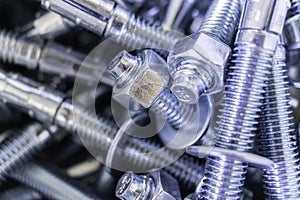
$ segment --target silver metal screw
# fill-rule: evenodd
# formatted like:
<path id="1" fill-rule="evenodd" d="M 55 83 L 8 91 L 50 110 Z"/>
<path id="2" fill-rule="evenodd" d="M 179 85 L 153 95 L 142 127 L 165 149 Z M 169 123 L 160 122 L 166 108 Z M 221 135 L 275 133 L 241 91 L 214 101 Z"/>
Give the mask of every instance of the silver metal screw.
<path id="1" fill-rule="evenodd" d="M 42 5 L 47 9 L 57 13 L 69 19 L 79 25 L 102 36 L 111 37 L 119 43 L 132 49 L 149 48 L 156 48 L 166 50 L 171 50 L 174 43 L 179 37 L 177 33 L 164 31 L 162 28 L 149 26 L 146 22 L 137 18 L 133 14 L 111 1 L 101 0 L 73 0 L 69 1 L 63 0 L 42 0 Z"/>
<path id="2" fill-rule="evenodd" d="M 287 73 L 285 59 L 286 61 L 286 51 L 282 42 L 277 47 L 276 52 L 274 56 L 272 72 L 267 85 L 264 100 L 263 107 L 259 124 L 258 135 L 259 151 L 262 155 L 271 159 L 276 163 L 276 168 L 273 170 L 265 170 L 263 175 L 264 179 L 265 194 L 268 199 L 296 199 L 300 197 L 300 185 L 299 176 L 300 172 L 299 159 L 299 153 L 296 136 L 294 128 L 294 121 L 291 107 L 289 103 L 289 98 L 290 96 L 287 79 Z"/>
<path id="3" fill-rule="evenodd" d="M 90 200 L 101 199 L 94 194 L 85 186 L 81 184 L 79 185 L 75 180 L 69 179 L 65 176 L 62 177 L 63 171 L 56 169 L 48 167 L 50 169 L 47 169 L 46 164 L 41 165 L 32 162 L 18 167 L 15 171 L 11 172 L 9 176 L 26 185 L 33 188 L 45 196 L 52 199 L 63 200 L 80 200 L 85 199 Z"/>
<path id="4" fill-rule="evenodd" d="M 216 147 L 243 152 L 248 152 L 252 149 L 254 142 L 254 138 L 259 115 L 257 113 L 261 111 L 264 88 L 272 67 L 272 59 L 276 49 L 289 5 L 289 1 L 263 1 L 265 0 L 252 1 L 248 0 L 245 4 L 244 11 L 239 27 L 231 62 L 228 69 L 227 79 L 225 83 L 225 97 L 224 107 L 220 116 L 218 132 L 216 138 Z M 221 198 L 230 199 L 239 199 L 241 194 L 246 172 L 247 164 L 238 160 L 227 157 L 219 157 L 209 156 L 206 163 L 205 177 L 201 189 L 200 199 L 217 199 Z M 261 18 L 252 18 L 259 13 Z"/>
<path id="5" fill-rule="evenodd" d="M 241 5 L 240 0 L 214 0 L 210 6 L 203 23 L 197 33 L 179 40 L 174 47 L 173 53 L 169 56 L 168 61 L 170 68 L 170 73 L 174 81 L 171 88 L 172 92 L 176 95 L 179 100 L 185 102 L 192 104 L 198 102 L 199 96 L 206 91 L 213 93 L 220 91 L 223 85 L 223 71 L 231 51 L 229 46 L 231 43 L 237 27 L 241 12 Z"/>

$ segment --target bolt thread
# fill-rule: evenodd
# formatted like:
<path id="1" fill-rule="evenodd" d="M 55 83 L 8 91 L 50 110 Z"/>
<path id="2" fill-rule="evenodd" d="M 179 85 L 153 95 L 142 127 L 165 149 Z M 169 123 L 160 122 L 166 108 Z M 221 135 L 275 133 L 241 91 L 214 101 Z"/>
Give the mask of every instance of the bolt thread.
<path id="1" fill-rule="evenodd" d="M 36 68 L 38 65 L 39 60 L 41 52 L 41 47 L 36 43 L 23 40 L 25 39 L 18 38 L 18 36 L 9 32 L 3 31 L 5 30 L 0 30 L 0 57 L 3 62 L 6 62 L 14 64 L 18 64 L 26 66 L 30 68 Z"/>
<path id="2" fill-rule="evenodd" d="M 239 20 L 241 13 L 241 5 L 240 0 L 214 0 L 210 6 L 208 10 L 202 25 L 200 28 L 200 32 L 205 32 L 219 39 L 223 42 L 228 45 L 230 45 L 233 39 L 236 30 L 238 25 Z"/>
<path id="3" fill-rule="evenodd" d="M 166 50 L 170 51 L 175 43 L 179 38 L 179 34 L 173 31 L 166 31 L 159 27 L 150 26 L 144 21 L 132 15 L 127 22 L 121 33 L 116 37 L 117 42 L 131 49 L 154 48 L 159 49 Z"/>
<path id="4" fill-rule="evenodd" d="M 160 168 L 168 163 L 172 163 L 162 169 L 171 175 L 178 180 L 179 184 L 183 186 L 187 190 L 194 191 L 196 187 L 200 182 L 204 175 L 204 166 L 201 162 L 199 159 L 192 158 L 185 154 L 178 158 L 178 151 L 165 148 L 163 152 L 154 152 L 163 147 L 160 143 L 156 141 L 147 139 L 148 140 L 144 140 L 133 138 L 131 138 L 126 141 L 127 142 L 125 146 L 126 150 L 127 154 L 123 155 L 128 162 L 133 164 L 142 169 L 144 168 L 149 169 L 149 166 L 151 166 L 152 170 L 156 168 Z M 199 166 L 203 166 L 201 169 Z"/>
<path id="5" fill-rule="evenodd" d="M 32 189 L 28 187 L 23 186 L 19 186 L 19 187 L 4 191 L 0 196 L 0 200 L 27 200 L 38 199 L 42 199 L 41 195 L 39 193 Z"/>
<path id="6" fill-rule="evenodd" d="M 291 6 L 290 10 L 293 17 L 294 16 L 300 14 L 300 0 L 290 0 L 291 2 Z"/>
<path id="7" fill-rule="evenodd" d="M 272 64 L 272 57 L 275 52 L 257 47 L 250 44 L 236 43 L 231 63 L 227 72 L 227 79 L 225 83 L 225 100 L 218 123 L 219 125 L 216 137 L 216 146 L 223 148 L 246 152 L 250 151 L 254 144 L 254 138 L 257 127 L 259 115 L 261 108 L 264 91 L 263 89 L 266 85 Z M 242 187 L 244 183 L 246 169 L 247 165 L 241 162 L 228 158 L 219 158 L 209 157 L 206 164 L 205 177 L 201 189 L 202 199 L 218 199 L 220 198 L 239 199 L 242 191 Z"/>
<path id="8" fill-rule="evenodd" d="M 20 131 L 12 130 L 8 137 L 1 143 L 0 148 L 0 180 L 4 180 L 6 175 L 10 172 L 15 168 L 22 165 L 30 159 L 33 154 L 38 150 L 44 142 L 37 137 L 37 133 L 43 129 L 40 124 L 33 124 Z"/>
<path id="9" fill-rule="evenodd" d="M 268 86 L 266 88 L 266 92 L 263 104 L 261 117 L 259 123 L 258 138 L 259 152 L 264 156 L 272 160 L 276 163 L 277 168 L 269 171 L 265 171 L 263 175 L 264 181 L 265 193 L 268 199 L 298 199 L 300 196 L 300 192 L 299 155 L 294 127 L 294 122 L 292 110 L 289 103 L 290 95 L 288 85 L 288 78 L 286 66 L 285 50 L 283 45 L 278 45 L 276 53 L 274 57 L 273 67 Z"/>
<path id="10" fill-rule="evenodd" d="M 71 105 L 69 102 L 64 102 L 60 108 L 59 108 L 57 113 L 59 114 L 60 110 L 64 110 L 67 107 L 70 113 L 69 118 L 72 122 L 70 123 L 63 124 L 63 127 L 68 130 L 78 134 L 83 143 L 90 146 L 90 147 L 99 149 L 99 151 L 107 151 L 112 141 L 113 136 L 117 133 L 117 126 L 109 120 L 103 117 L 99 117 L 93 116 L 88 112 L 84 111 L 81 107 Z M 64 114 L 64 111 L 60 112 Z M 56 120 L 57 118 L 60 116 L 56 116 Z"/>
<path id="11" fill-rule="evenodd" d="M 165 117 L 166 117 L 167 122 L 172 125 L 175 129 L 179 129 L 179 127 L 182 121 L 182 117 L 181 110 L 179 102 L 175 96 L 175 95 L 171 93 L 168 89 L 165 89 L 164 91 L 160 93 L 160 94 L 157 98 L 153 103 L 151 107 L 155 112 L 160 114 Z"/>
<path id="12" fill-rule="evenodd" d="M 90 192 L 88 188 L 84 187 L 84 185 L 75 185 L 75 180 L 67 180 L 67 177 L 61 176 L 62 172 L 55 170 L 50 170 L 41 165 L 32 163 L 29 163 L 25 165 L 10 173 L 10 176 L 20 182 L 33 188 L 42 194 L 49 198 L 53 199 L 62 200 L 66 200 L 71 199 L 69 200 L 94 199 L 100 199 Z"/>
<path id="13" fill-rule="evenodd" d="M 178 158 L 178 151 L 165 148 L 165 151 L 161 152 L 155 152 L 162 147 L 159 143 L 150 141 L 152 140 L 143 140 L 130 137 L 130 138 L 123 142 L 125 150 L 121 152 L 127 152 L 124 154 L 118 155 L 119 151 L 116 151 L 119 158 L 123 158 L 133 166 L 141 171 L 144 169 L 157 169 L 171 162 L 170 166 L 166 167 L 166 171 L 178 179 L 179 182 L 194 188 L 202 178 L 203 174 L 199 167 L 201 164 L 195 160 L 187 162 L 187 159 L 175 159 Z M 102 117 L 97 119 L 81 109 L 72 107 L 73 109 L 71 114 L 76 120 L 68 126 L 65 126 L 66 129 L 77 132 L 84 144 L 91 149 L 96 149 L 96 153 L 100 151 L 101 155 L 106 154 L 112 143 L 114 137 L 118 131 L 117 127 L 113 122 Z M 61 110 L 64 106 L 60 106 Z"/>

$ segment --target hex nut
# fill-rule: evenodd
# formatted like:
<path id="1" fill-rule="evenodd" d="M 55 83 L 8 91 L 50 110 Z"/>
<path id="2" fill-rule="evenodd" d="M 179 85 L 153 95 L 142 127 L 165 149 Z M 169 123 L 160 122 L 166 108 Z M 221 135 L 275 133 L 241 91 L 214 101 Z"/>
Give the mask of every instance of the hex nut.
<path id="1" fill-rule="evenodd" d="M 139 61 L 135 66 L 130 68 L 126 75 L 128 77 L 127 80 L 118 81 L 114 91 L 116 99 L 121 103 L 123 103 L 124 98 L 118 98 L 118 95 L 125 95 L 131 98 L 144 107 L 149 108 L 160 93 L 163 91 L 167 84 L 167 79 L 164 75 L 168 73 L 166 62 L 157 54 L 154 51 L 148 50 L 142 52 L 140 63 Z M 123 83 L 126 82 L 126 84 Z"/>

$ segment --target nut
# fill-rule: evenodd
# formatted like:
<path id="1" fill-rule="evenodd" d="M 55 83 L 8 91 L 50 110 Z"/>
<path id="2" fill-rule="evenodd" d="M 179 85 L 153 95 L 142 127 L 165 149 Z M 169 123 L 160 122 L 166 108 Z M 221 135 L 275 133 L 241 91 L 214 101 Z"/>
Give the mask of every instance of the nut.
<path id="1" fill-rule="evenodd" d="M 116 87 L 114 88 L 115 98 L 119 102 L 124 105 L 125 101 L 124 95 L 131 98 L 146 108 L 149 108 L 157 97 L 167 85 L 167 77 L 166 79 L 168 73 L 166 63 L 162 58 L 153 51 L 147 50 L 142 52 L 142 55 L 138 58 L 133 59 L 133 58 L 130 54 L 122 52 L 112 61 L 110 65 L 109 70 L 114 76 L 117 80 Z"/>
<path id="2" fill-rule="evenodd" d="M 174 67 L 173 62 L 185 62 L 190 59 L 195 60 L 204 65 L 208 65 L 218 72 L 223 72 L 223 69 L 231 52 L 231 48 L 219 40 L 205 33 L 201 32 L 184 38 L 180 40 L 175 44 L 174 49 L 173 55 L 169 57 L 170 65 L 171 63 Z"/>
<path id="3" fill-rule="evenodd" d="M 184 38 L 176 43 L 173 54 L 167 59 L 170 66 L 170 72 L 174 82 L 171 90 L 181 101 L 193 104 L 197 103 L 199 95 L 206 90 L 210 90 L 210 93 L 214 93 L 220 91 L 223 85 L 223 71 L 231 51 L 230 47 L 219 40 L 205 33 L 201 32 Z"/>

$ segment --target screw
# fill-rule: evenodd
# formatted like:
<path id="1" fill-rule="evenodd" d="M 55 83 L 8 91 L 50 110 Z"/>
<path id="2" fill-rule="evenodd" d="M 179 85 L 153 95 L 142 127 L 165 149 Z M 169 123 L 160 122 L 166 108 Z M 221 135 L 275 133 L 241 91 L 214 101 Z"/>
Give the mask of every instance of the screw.
<path id="1" fill-rule="evenodd" d="M 9 176 L 18 181 L 28 186 L 33 188 L 39 192 L 43 195 L 51 199 L 72 200 L 79 199 L 77 200 L 86 199 L 101 199 L 94 194 L 88 188 L 82 184 L 80 184 L 74 180 L 64 176 L 64 172 L 60 169 L 47 167 L 47 166 L 44 162 L 43 165 L 31 162 L 19 167 L 12 172 L 11 172 Z"/>
<path id="2" fill-rule="evenodd" d="M 223 85 L 223 69 L 230 54 L 231 50 L 228 45 L 230 45 L 236 30 L 241 11 L 241 5 L 240 0 L 217 0 L 212 2 L 207 13 L 203 23 L 197 33 L 179 40 L 174 47 L 173 54 L 169 55 L 168 62 L 170 65 L 170 73 L 174 81 L 172 85 L 171 90 L 176 96 L 181 101 L 193 104 L 197 102 L 200 95 L 208 90 L 213 93 L 220 91 Z"/>
<path id="3" fill-rule="evenodd" d="M 291 107 L 289 103 L 290 99 L 287 77 L 287 72 L 285 60 L 286 60 L 286 52 L 283 43 L 280 43 L 277 47 L 274 57 L 272 71 L 266 91 L 259 125 L 258 134 L 259 152 L 264 156 L 269 158 L 275 162 L 277 166 L 274 170 L 264 171 L 263 178 L 264 176 L 264 181 L 265 193 L 268 199 L 296 199 L 300 197 L 299 166 L 299 155 L 296 136 L 294 128 L 294 121 Z"/>
<path id="4" fill-rule="evenodd" d="M 0 98 L 11 105 L 15 105 L 20 108 L 27 109 L 31 116 L 47 124 L 52 123 L 72 132 L 76 132 L 85 143 L 90 145 L 103 155 L 111 145 L 113 138 L 117 132 L 117 128 L 114 123 L 102 117 L 98 119 L 87 112 L 83 108 L 70 104 L 65 98 L 63 94 L 53 91 L 46 87 L 42 87 L 37 83 L 16 74 L 8 74 L 0 73 Z M 151 170 L 165 166 L 164 163 L 170 163 L 174 161 L 171 165 L 166 167 L 165 170 L 176 178 L 180 182 L 184 184 L 186 188 L 194 187 L 201 179 L 203 175 L 199 169 L 200 161 L 182 157 L 177 160 L 173 158 L 178 158 L 178 151 L 168 149 L 164 152 L 154 152 L 152 151 L 162 147 L 156 143 L 143 142 L 143 140 L 139 140 L 132 138 L 125 141 L 124 144 L 126 154 L 121 154 L 119 158 L 124 158 L 131 163 L 133 167 L 140 168 L 147 166 L 146 169 Z M 149 151 L 154 153 L 149 154 Z"/>
<path id="5" fill-rule="evenodd" d="M 10 33 L 4 30 L 0 30 L 0 59 L 5 62 L 26 66 L 29 69 L 37 69 L 41 72 L 57 74 L 74 78 L 80 78 L 80 79 L 92 81 L 97 79 L 96 77 L 92 77 L 93 73 L 94 67 L 92 63 L 85 63 L 85 69 L 89 69 L 87 72 L 83 71 L 77 75 L 77 72 L 85 56 L 82 54 L 64 46 L 60 45 L 56 43 L 49 42 L 45 45 L 26 39 L 19 37 L 15 34 Z"/>
<path id="6" fill-rule="evenodd" d="M 46 144 L 46 143 L 52 135 L 50 131 L 42 127 L 42 125 L 37 123 L 33 123 L 28 125 L 24 128 L 20 130 L 9 130 L 4 134 L 8 134 L 8 137 L 4 141 L 0 143 L 0 178 L 2 182 L 5 177 L 14 169 L 19 166 L 22 166 L 31 156 L 33 154 L 39 149 Z M 51 129 L 53 130 L 56 128 L 52 127 Z"/>
<path id="7" fill-rule="evenodd" d="M 18 187 L 4 191 L 0 196 L 0 200 L 7 200 L 11 199 L 16 200 L 23 200 L 42 199 L 42 197 L 39 193 L 32 189 L 28 187 L 24 186 L 18 186 Z"/>
<path id="8" fill-rule="evenodd" d="M 227 79 L 225 85 L 224 107 L 221 113 L 218 131 L 216 137 L 216 147 L 226 149 L 233 151 L 248 152 L 253 148 L 255 132 L 257 130 L 258 118 L 259 117 L 257 113 L 261 111 L 262 102 L 264 91 L 272 65 L 272 59 L 275 52 L 284 21 L 289 5 L 289 1 L 262 1 L 264 0 L 253 1 L 247 0 L 245 4 L 243 16 L 240 23 L 232 59 L 228 69 Z M 221 198 L 228 199 L 239 199 L 241 194 L 244 182 L 247 165 L 246 163 L 229 157 L 219 157 L 209 156 L 206 163 L 205 175 L 201 189 L 200 199 L 217 199 Z M 261 17 L 254 20 L 252 16 L 256 16 L 259 12 Z"/>
<path id="9" fill-rule="evenodd" d="M 80 1 L 72 0 L 42 0 L 42 6 L 67 18 L 81 26 L 101 36 L 107 37 L 111 37 L 119 43 L 131 49 L 152 48 L 156 48 L 164 50 L 171 50 L 174 43 L 179 37 L 179 33 L 164 31 L 163 28 L 150 26 L 145 22 L 136 17 L 131 13 L 112 1 L 96 0 L 84 0 Z"/>

